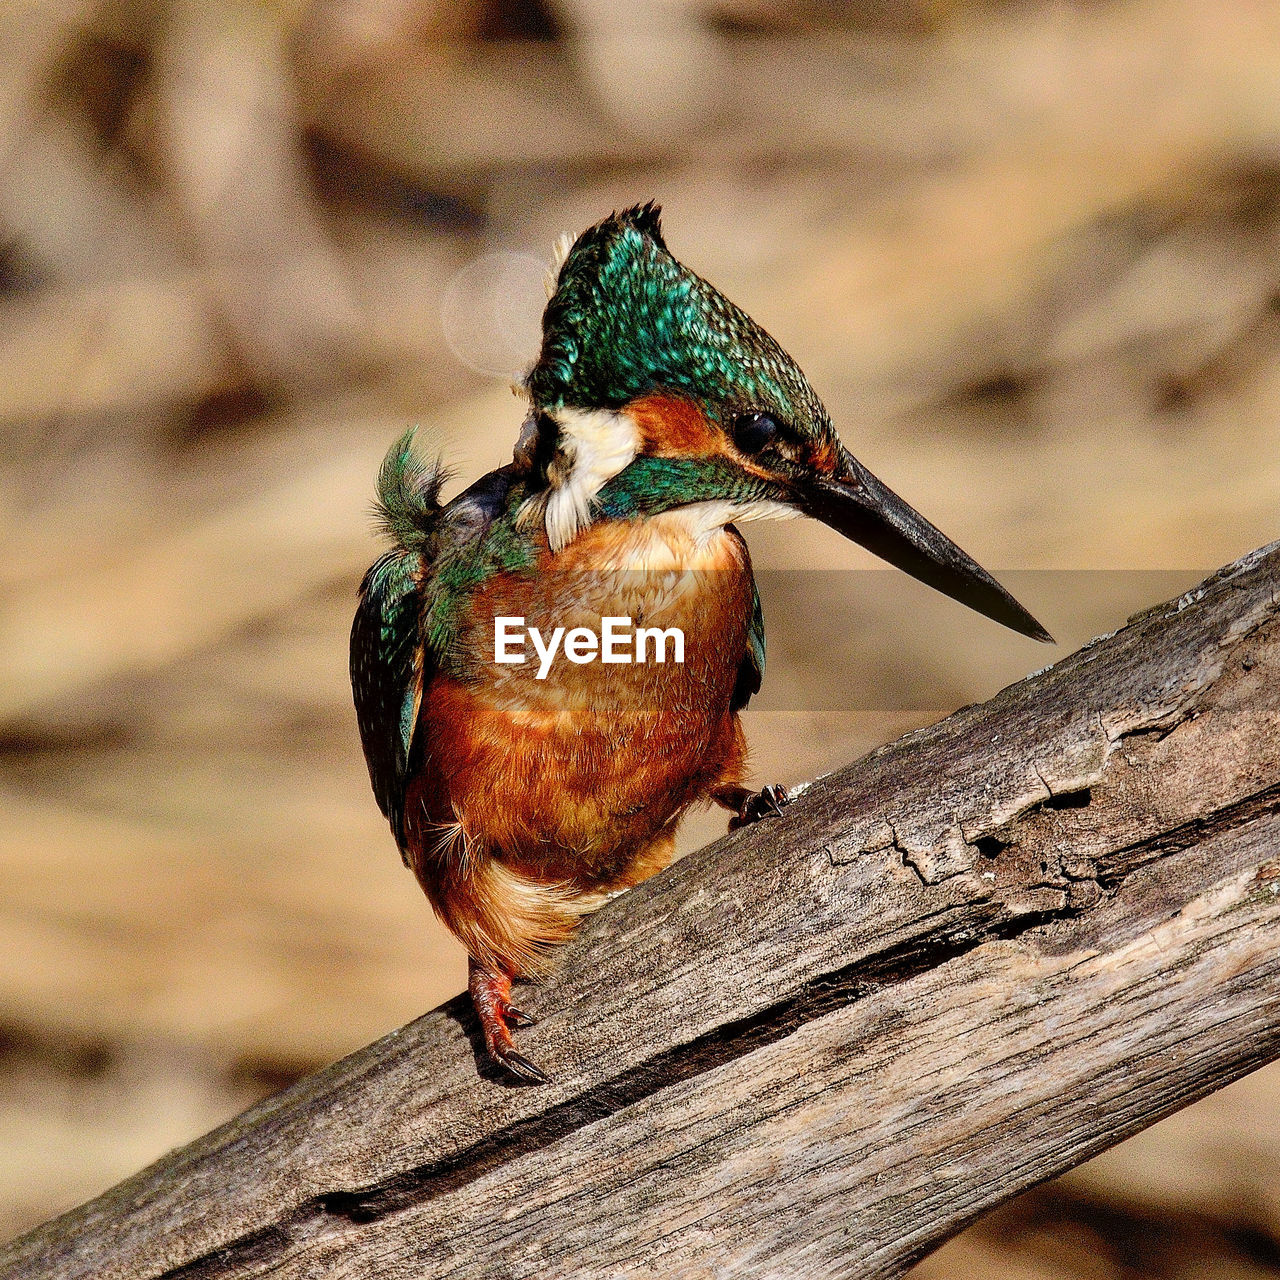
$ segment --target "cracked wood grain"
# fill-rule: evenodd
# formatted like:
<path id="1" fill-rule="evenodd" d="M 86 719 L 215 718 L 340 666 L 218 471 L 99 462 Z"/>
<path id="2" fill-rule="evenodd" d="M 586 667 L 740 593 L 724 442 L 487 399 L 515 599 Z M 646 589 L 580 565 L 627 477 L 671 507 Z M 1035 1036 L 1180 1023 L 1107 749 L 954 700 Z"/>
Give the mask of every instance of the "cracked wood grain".
<path id="1" fill-rule="evenodd" d="M 520 994 L 539 1022 L 521 1041 L 555 1080 L 531 1090 L 477 1072 L 475 1025 L 457 1000 L 281 1094 L 97 1199 L 0 1250 L 0 1277 L 392 1277 L 894 1276 L 983 1211 L 1280 1054 L 1280 762 L 1274 749 L 1280 706 L 1280 548 L 1259 551 L 1045 671 L 814 783 L 783 817 L 734 834 L 611 903 L 590 920 L 548 983 Z"/>

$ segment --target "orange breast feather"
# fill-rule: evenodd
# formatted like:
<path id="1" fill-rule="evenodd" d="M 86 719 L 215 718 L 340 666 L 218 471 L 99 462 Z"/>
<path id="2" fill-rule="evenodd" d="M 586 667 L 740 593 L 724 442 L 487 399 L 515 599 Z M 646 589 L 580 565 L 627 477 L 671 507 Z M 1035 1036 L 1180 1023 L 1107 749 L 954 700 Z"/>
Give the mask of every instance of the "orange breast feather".
<path id="1" fill-rule="evenodd" d="M 474 854 L 495 856 L 530 875 L 596 886 L 624 874 L 628 858 L 715 785 L 739 780 L 744 767 L 742 737 L 728 704 L 745 648 L 753 591 L 747 550 L 738 535 L 723 530 L 692 532 L 687 514 L 676 511 L 642 522 L 610 522 L 589 528 L 556 556 L 547 555 L 534 578 L 501 576 L 479 592 L 458 640 L 477 661 L 475 679 L 435 679 L 425 692 L 422 712 L 429 758 L 409 797 L 415 828 L 430 824 L 454 840 L 468 841 Z M 587 627 L 598 633 L 604 616 L 627 617 L 637 626 L 680 629 L 684 635 L 684 661 L 573 664 L 561 654 L 539 681 L 537 658 L 521 666 L 493 662 L 494 617 L 520 617 L 547 636 L 557 627 Z"/>

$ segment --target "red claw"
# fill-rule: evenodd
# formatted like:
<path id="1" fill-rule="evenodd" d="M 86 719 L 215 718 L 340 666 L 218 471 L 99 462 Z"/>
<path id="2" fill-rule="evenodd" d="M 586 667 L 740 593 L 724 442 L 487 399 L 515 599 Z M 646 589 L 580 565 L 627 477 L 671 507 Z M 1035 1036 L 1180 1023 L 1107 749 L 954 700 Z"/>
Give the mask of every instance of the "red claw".
<path id="1" fill-rule="evenodd" d="M 516 1050 L 511 1033 L 511 1026 L 521 1027 L 532 1024 L 534 1019 L 511 1003 L 511 974 L 488 972 L 472 960 L 469 965 L 469 989 L 484 1037 L 486 1049 L 490 1057 L 517 1077 L 529 1083 L 546 1083 L 549 1078 L 543 1070 Z"/>

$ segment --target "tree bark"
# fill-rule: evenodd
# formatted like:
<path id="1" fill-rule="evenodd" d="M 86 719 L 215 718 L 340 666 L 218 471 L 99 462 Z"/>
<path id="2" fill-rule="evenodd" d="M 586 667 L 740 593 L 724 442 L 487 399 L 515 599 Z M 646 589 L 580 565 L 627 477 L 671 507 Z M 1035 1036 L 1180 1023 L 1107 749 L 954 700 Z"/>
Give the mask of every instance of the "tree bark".
<path id="1" fill-rule="evenodd" d="M 0 1250 L 0 1276 L 106 1279 L 250 1277 L 891 1277 L 984 1211 L 1280 1054 L 1280 764 L 1274 744 L 1280 705 L 1280 545 L 1276 543 L 1044 671 L 814 783 L 784 815 L 733 834 L 609 904 L 587 922 L 551 980 L 518 996 L 539 1024 L 519 1033 L 521 1048 L 554 1076 L 550 1086 L 521 1087 L 478 1066 L 478 1030 L 464 1000 L 454 1001 L 277 1096 L 93 1201 Z"/>

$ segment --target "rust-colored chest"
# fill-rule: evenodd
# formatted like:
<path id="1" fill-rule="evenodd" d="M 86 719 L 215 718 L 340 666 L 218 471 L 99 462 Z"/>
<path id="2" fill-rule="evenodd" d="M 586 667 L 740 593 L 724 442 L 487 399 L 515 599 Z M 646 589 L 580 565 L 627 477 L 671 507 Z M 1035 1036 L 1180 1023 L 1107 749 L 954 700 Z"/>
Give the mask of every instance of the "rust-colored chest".
<path id="1" fill-rule="evenodd" d="M 747 644 L 754 589 L 747 549 L 737 532 L 722 528 L 701 529 L 694 508 L 654 519 L 593 525 L 557 555 L 545 555 L 535 575 L 500 575 L 476 593 L 457 638 L 468 654 L 467 678 L 437 676 L 424 691 L 421 716 L 425 765 L 408 792 L 410 826 L 425 843 L 433 826 L 538 876 L 598 883 L 620 874 L 632 853 L 660 835 L 689 804 L 723 781 L 735 781 L 743 766 L 742 738 L 729 704 Z M 612 661 L 605 661 L 602 641 L 609 630 Z M 576 660 L 565 649 L 577 631 Z M 507 637 L 499 662 L 498 631 Z M 525 662 L 509 660 L 523 648 Z M 559 645 L 546 656 L 559 630 Z"/>

